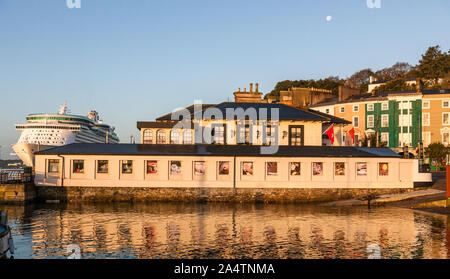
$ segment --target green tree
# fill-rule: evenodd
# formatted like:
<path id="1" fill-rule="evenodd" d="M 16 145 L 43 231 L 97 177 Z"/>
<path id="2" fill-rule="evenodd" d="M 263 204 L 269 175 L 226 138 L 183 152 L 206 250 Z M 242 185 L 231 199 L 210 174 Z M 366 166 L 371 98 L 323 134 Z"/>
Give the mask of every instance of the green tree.
<path id="1" fill-rule="evenodd" d="M 439 45 L 435 46 L 429 47 L 425 54 L 424 54 L 416 67 L 417 69 L 417 74 L 422 78 L 432 79 L 437 80 L 442 77 L 446 75 L 450 70 L 450 51 L 446 52 L 442 52 Z"/>
<path id="2" fill-rule="evenodd" d="M 433 143 L 429 145 L 429 146 L 425 148 L 425 153 L 428 158 L 434 159 L 440 163 L 441 161 L 445 159 L 447 154 L 449 154 L 449 148 L 445 147 L 442 143 Z"/>
<path id="3" fill-rule="evenodd" d="M 313 87 L 315 88 L 331 90 L 334 95 L 338 96 L 338 89 L 340 85 L 344 85 L 345 81 L 336 76 L 332 76 L 327 78 L 318 80 L 288 80 L 282 81 L 277 83 L 274 89 L 269 93 L 265 95 L 265 98 L 274 97 L 278 98 L 280 95 L 280 91 L 285 91 L 293 87 L 298 87 L 309 88 Z"/>
<path id="4" fill-rule="evenodd" d="M 374 72 L 369 68 L 358 71 L 358 72 L 355 73 L 347 79 L 346 84 L 347 85 L 352 88 L 358 89 L 362 92 L 367 92 L 369 81 L 370 76 L 374 75 Z"/>

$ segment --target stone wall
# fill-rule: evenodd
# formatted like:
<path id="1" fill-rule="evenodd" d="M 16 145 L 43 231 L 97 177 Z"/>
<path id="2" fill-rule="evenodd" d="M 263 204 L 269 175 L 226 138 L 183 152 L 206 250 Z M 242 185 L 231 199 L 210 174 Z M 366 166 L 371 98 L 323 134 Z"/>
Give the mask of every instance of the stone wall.
<path id="1" fill-rule="evenodd" d="M 0 203 L 23 203 L 29 201 L 31 201 L 36 197 L 33 183 L 25 183 L 23 184 L 0 184 Z"/>
<path id="2" fill-rule="evenodd" d="M 197 202 L 201 201 L 216 202 L 255 202 L 278 203 L 295 203 L 324 202 L 355 198 L 364 196 L 368 194 L 369 189 L 266 189 L 240 189 L 218 188 L 140 188 L 122 187 L 118 188 L 106 187 L 68 187 L 36 186 L 37 199 L 41 201 L 51 200 L 55 200 L 71 202 L 111 202 L 122 201 L 145 202 L 167 201 L 180 202 Z M 400 193 L 412 192 L 415 189 L 371 189 L 370 192 L 377 194 Z"/>

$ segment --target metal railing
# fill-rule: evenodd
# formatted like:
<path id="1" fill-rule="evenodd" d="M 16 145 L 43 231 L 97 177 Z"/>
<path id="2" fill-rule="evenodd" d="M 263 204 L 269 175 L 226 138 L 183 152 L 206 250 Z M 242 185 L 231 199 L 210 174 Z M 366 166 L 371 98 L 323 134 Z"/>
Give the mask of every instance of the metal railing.
<path id="1" fill-rule="evenodd" d="M 32 180 L 32 174 L 31 169 L 26 168 L 24 169 L 0 169 L 0 183 L 3 184 L 26 183 L 31 182 Z"/>

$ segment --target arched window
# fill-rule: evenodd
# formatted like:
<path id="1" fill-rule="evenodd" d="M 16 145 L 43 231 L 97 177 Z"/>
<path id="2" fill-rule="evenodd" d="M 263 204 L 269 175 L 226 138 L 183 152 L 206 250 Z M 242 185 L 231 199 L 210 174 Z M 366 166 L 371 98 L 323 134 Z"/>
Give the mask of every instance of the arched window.
<path id="1" fill-rule="evenodd" d="M 166 132 L 163 130 L 158 130 L 156 134 L 156 140 L 157 144 L 165 144 L 166 142 Z"/>
<path id="2" fill-rule="evenodd" d="M 144 129 L 143 140 L 143 144 L 153 144 L 153 131 L 148 129 L 147 129 L 145 131 Z"/>
<path id="3" fill-rule="evenodd" d="M 178 130 L 173 130 L 171 131 L 170 142 L 172 144 L 178 144 L 179 142 L 179 134 Z"/>
<path id="4" fill-rule="evenodd" d="M 192 134 L 191 130 L 184 130 L 183 135 L 183 144 L 192 144 Z"/>

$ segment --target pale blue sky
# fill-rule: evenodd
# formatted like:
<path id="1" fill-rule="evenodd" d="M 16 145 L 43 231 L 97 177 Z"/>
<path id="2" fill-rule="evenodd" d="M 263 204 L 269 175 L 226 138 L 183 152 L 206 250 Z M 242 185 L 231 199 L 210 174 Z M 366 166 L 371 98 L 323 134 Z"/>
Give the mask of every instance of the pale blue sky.
<path id="1" fill-rule="evenodd" d="M 17 141 L 20 133 L 14 130 L 14 124 L 25 122 L 26 114 L 41 112 L 55 112 L 66 99 L 73 113 L 85 115 L 90 109 L 97 109 L 107 124 L 115 125 L 122 142 L 128 142 L 131 134 L 137 136 L 136 121 L 151 120 L 178 107 L 190 105 L 196 98 L 208 103 L 226 101 L 238 87 L 245 88 L 251 82 L 259 82 L 261 90 L 265 93 L 272 90 L 278 80 L 324 78 L 331 75 L 346 77 L 363 68 L 379 69 L 403 60 L 415 65 L 428 46 L 439 44 L 445 50 L 450 49 L 450 0 L 419 1 L 415 0 L 381 0 L 382 9 L 368 9 L 365 0 L 294 1 L 288 0 L 152 0 L 81 0 L 82 9 L 68 9 L 65 0 L 0 0 L 0 145 L 3 145 L 1 158 L 5 159 L 10 152 L 9 146 Z M 331 22 L 325 21 L 328 15 L 332 16 Z"/>

